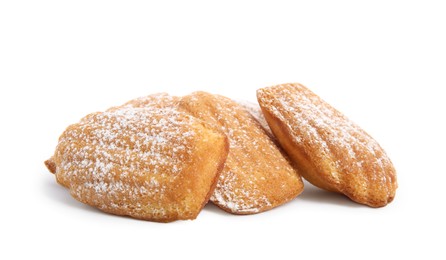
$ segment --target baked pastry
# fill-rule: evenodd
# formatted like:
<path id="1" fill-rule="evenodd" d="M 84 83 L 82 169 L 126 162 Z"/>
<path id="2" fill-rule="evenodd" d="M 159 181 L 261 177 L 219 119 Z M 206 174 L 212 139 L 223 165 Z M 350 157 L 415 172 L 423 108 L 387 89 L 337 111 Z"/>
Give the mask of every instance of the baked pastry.
<path id="1" fill-rule="evenodd" d="M 118 110 L 124 108 L 145 108 L 150 109 L 154 108 L 177 107 L 180 99 L 179 97 L 170 95 L 166 93 L 157 93 L 141 97 L 131 100 L 127 102 L 122 105 L 110 108 L 106 111 L 111 111 Z"/>
<path id="2" fill-rule="evenodd" d="M 269 126 L 264 117 L 260 107 L 258 103 L 254 103 L 249 101 L 243 100 L 236 100 L 236 102 L 240 105 L 251 114 L 251 115 L 260 125 L 265 131 L 268 135 L 271 138 L 275 140 L 275 137 L 272 132 Z"/>
<path id="3" fill-rule="evenodd" d="M 396 173 L 390 160 L 384 151 L 374 139 L 362 129 L 301 84 L 284 84 L 257 90 L 258 100 L 266 119 L 279 142 L 295 163 L 303 177 L 314 185 L 327 190 L 342 193 L 354 201 L 373 207 L 379 207 L 384 206 L 393 200 L 397 186 Z"/>
<path id="4" fill-rule="evenodd" d="M 195 92 L 189 95 L 182 97 L 179 103 L 180 107 L 194 116 L 212 125 L 218 126 L 227 135 L 230 144 L 229 153 L 215 190 L 210 200 L 225 211 L 236 214 L 251 214 L 265 211 L 280 205 L 296 197 L 303 189 L 303 184 L 300 177 L 287 159 L 273 141 L 265 132 L 254 118 L 242 107 L 234 101 L 228 98 L 203 92 Z"/>
<path id="5" fill-rule="evenodd" d="M 78 123 L 69 126 L 61 136 L 53 157 L 45 163 L 50 171 L 54 173 L 58 182 L 69 189 L 73 197 L 82 202 L 98 208 L 103 211 L 118 215 L 125 215 L 140 219 L 163 222 L 167 222 L 182 219 L 194 219 L 209 199 L 212 193 L 228 152 L 228 142 L 226 136 L 220 131 L 206 125 L 201 121 L 171 106 L 172 97 L 164 94 L 157 94 L 130 102 L 120 107 L 112 108 L 105 112 L 94 113 L 86 116 Z"/>

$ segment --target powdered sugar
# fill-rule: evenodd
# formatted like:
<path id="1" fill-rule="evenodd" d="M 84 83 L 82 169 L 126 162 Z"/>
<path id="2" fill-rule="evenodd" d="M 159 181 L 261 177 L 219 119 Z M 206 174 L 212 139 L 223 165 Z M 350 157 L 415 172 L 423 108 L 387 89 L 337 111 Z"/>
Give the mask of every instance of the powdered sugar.
<path id="1" fill-rule="evenodd" d="M 304 152 L 310 161 L 331 161 L 329 167 L 317 170 L 330 175 L 337 183 L 344 182 L 349 178 L 355 180 L 355 184 L 364 187 L 359 193 L 368 193 L 367 187 L 372 183 L 368 179 L 376 179 L 385 190 L 390 185 L 391 179 L 395 178 L 392 164 L 376 141 L 354 123 L 304 87 L 298 84 L 286 84 L 259 90 L 258 97 L 262 107 L 283 123 L 292 137 L 297 149 Z M 390 174 L 391 178 L 384 177 Z"/>
<path id="2" fill-rule="evenodd" d="M 213 202 L 227 211 L 238 214 L 247 214 L 261 212 L 283 203 L 296 196 L 303 187 L 299 177 L 289 163 L 283 156 L 273 141 L 265 132 L 260 125 L 249 112 L 235 102 L 227 98 L 202 92 L 197 92 L 183 98 L 180 103 L 182 108 L 201 119 L 212 125 L 219 127 L 227 136 L 230 144 L 229 153 L 215 190 L 211 198 Z"/>
<path id="3" fill-rule="evenodd" d="M 249 214 L 247 213 L 258 213 L 261 207 L 270 207 L 271 203 L 265 195 L 262 195 L 260 189 L 252 189 L 248 188 L 238 187 L 239 179 L 238 181 L 237 175 L 232 172 L 225 172 L 223 177 L 221 177 L 213 194 L 211 200 L 228 209 L 233 212 Z M 252 185 L 254 184 L 252 180 L 247 182 Z M 251 198 L 255 198 L 254 200 Z"/>
<path id="4" fill-rule="evenodd" d="M 258 104 L 249 101 L 243 100 L 237 100 L 236 102 L 239 104 L 248 111 L 261 126 L 271 138 L 274 138 L 274 136 Z"/>
<path id="5" fill-rule="evenodd" d="M 191 124 L 192 117 L 187 117 L 172 107 L 135 107 L 127 105 L 119 108 L 113 108 L 106 112 L 90 114 L 84 118 L 78 123 L 69 127 L 60 138 L 55 158 L 59 163 L 56 175 L 60 182 L 70 187 L 74 197 L 82 201 L 88 201 L 104 210 L 126 209 L 130 207 L 134 210 L 149 206 L 137 203 L 140 196 L 163 198 L 168 185 L 175 180 L 176 176 L 182 171 L 187 159 L 185 155 L 191 150 L 190 141 L 196 133 L 187 127 Z M 162 214 L 161 209 L 154 205 L 152 209 Z"/>

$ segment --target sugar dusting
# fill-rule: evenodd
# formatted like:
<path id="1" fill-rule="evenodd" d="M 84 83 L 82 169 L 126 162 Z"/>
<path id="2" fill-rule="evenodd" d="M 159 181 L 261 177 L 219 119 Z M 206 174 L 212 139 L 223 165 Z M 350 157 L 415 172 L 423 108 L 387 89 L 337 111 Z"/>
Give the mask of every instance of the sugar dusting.
<path id="1" fill-rule="evenodd" d="M 260 128 L 248 128 L 254 121 L 247 120 L 243 122 L 239 120 L 241 108 L 234 104 L 230 105 L 224 105 L 219 102 L 215 104 L 217 113 L 215 116 L 220 125 L 221 130 L 226 134 L 229 140 L 230 146 L 229 154 L 227 159 L 226 166 L 221 174 L 215 190 L 211 198 L 211 200 L 234 212 L 243 213 L 257 213 L 262 208 L 272 206 L 269 200 L 256 185 L 258 181 L 255 176 L 251 171 L 256 169 L 249 169 L 248 162 L 253 161 L 250 155 L 252 152 L 248 149 L 260 149 L 259 145 L 255 138 L 253 139 L 250 131 L 256 131 L 261 133 Z"/>
<path id="2" fill-rule="evenodd" d="M 167 107 L 148 107 L 140 108 L 127 105 L 120 108 L 114 108 L 109 111 L 91 114 L 83 118 L 80 122 L 69 127 L 61 136 L 54 159 L 59 162 L 56 175 L 60 182 L 69 186 L 72 194 L 76 199 L 96 206 L 104 210 L 131 210 L 135 212 L 150 210 L 153 216 L 161 217 L 167 212 L 155 202 L 164 198 L 170 184 L 182 170 L 188 159 L 186 155 L 190 149 L 190 141 L 195 133 L 188 126 L 193 117 L 186 117 L 175 109 Z M 145 204 L 141 202 L 141 197 L 147 198 Z"/>
<path id="3" fill-rule="evenodd" d="M 278 86 L 259 90 L 258 98 L 263 107 L 285 124 L 288 132 L 292 134 L 294 142 L 299 149 L 306 151 L 312 161 L 331 161 L 329 167 L 319 170 L 331 175 L 338 184 L 342 182 L 357 186 L 356 193 L 367 196 L 371 185 L 388 195 L 392 192 L 391 188 L 394 184 L 395 179 L 394 170 L 391 162 L 377 142 L 365 132 L 361 128 L 304 87 L 297 84 L 286 84 Z"/>
<path id="4" fill-rule="evenodd" d="M 300 178 L 288 162 L 282 155 L 277 147 L 255 119 L 241 106 L 230 99 L 205 93 L 200 92 L 187 96 L 183 100 L 183 104 L 192 114 L 221 129 L 227 136 L 230 144 L 229 153 L 225 165 L 211 199 L 214 203 L 231 212 L 239 214 L 247 214 L 260 212 L 281 204 L 285 202 L 285 198 L 293 197 L 298 194 Z M 280 190 L 271 195 L 270 190 Z M 279 200 L 276 196 L 282 196 Z"/>
<path id="5" fill-rule="evenodd" d="M 274 136 L 258 104 L 245 100 L 236 100 L 236 102 L 249 112 L 260 125 L 271 138 L 274 138 Z"/>

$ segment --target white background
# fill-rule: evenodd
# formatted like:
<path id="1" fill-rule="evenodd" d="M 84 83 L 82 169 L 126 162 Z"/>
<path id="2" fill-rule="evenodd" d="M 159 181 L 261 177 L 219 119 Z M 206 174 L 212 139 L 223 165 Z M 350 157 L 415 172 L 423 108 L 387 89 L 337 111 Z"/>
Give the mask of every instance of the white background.
<path id="1" fill-rule="evenodd" d="M 0 219 L 1 259 L 28 257 L 50 259 L 136 259 L 162 259 L 166 257 L 221 259 L 243 258 L 290 259 L 338 258 L 343 259 L 400 259 L 411 256 L 426 259 L 445 259 L 445 191 L 445 116 L 446 58 L 446 9 L 440 1 L 302 1 L 226 1 L 219 3 L 191 1 L 152 3 L 148 1 L 6 1 L 0 1 L 0 130 L 1 172 L 0 187 L 1 209 Z M 103 110 L 136 97 L 164 91 L 178 96 L 197 89 L 225 95 L 233 98 L 255 100 L 255 89 L 284 82 L 301 82 L 358 123 L 380 142 L 393 161 L 398 172 L 399 188 L 394 202 L 384 208 L 373 209 L 353 203 L 344 197 L 319 190 L 307 184 L 303 194 L 290 203 L 265 213 L 249 216 L 232 216 L 209 204 L 195 220 L 161 224 L 108 215 L 75 201 L 44 167 L 43 161 L 51 156 L 64 128 L 90 112 Z"/>

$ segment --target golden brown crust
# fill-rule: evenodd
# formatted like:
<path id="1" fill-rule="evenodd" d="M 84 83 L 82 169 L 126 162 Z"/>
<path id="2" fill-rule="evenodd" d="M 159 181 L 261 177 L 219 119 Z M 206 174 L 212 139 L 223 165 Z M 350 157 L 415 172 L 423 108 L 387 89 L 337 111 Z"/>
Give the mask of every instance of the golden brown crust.
<path id="1" fill-rule="evenodd" d="M 220 160 L 218 163 L 218 167 L 216 171 L 217 173 L 206 196 L 201 207 L 201 210 L 207 204 L 215 190 L 216 187 L 219 179 L 219 177 L 224 167 L 227 156 L 229 152 L 229 142 L 227 138 L 225 138 L 224 141 L 225 141 L 224 146 L 224 152 L 225 156 L 220 156 Z M 206 156 L 206 154 L 203 155 Z"/>
<path id="2" fill-rule="evenodd" d="M 47 167 L 50 172 L 54 174 L 56 171 L 56 166 L 52 158 L 49 159 L 44 162 L 44 163 L 46 167 Z"/>
<path id="3" fill-rule="evenodd" d="M 122 106 L 109 109 L 108 111 L 90 114 L 76 124 L 69 126 L 60 138 L 55 154 L 46 164 L 50 170 L 54 170 L 58 182 L 69 188 L 73 197 L 82 202 L 116 215 L 125 215 L 140 219 L 163 222 L 167 222 L 182 219 L 194 219 L 208 200 L 228 152 L 228 140 L 224 134 L 208 127 L 201 121 L 171 106 L 172 97 L 157 94 L 129 102 Z"/>
<path id="4" fill-rule="evenodd" d="M 275 140 L 275 137 L 270 128 L 264 116 L 258 103 L 254 103 L 249 101 L 242 100 L 244 101 L 239 100 L 235 101 L 247 111 L 249 112 L 252 117 L 256 120 L 268 135 L 271 139 Z"/>
<path id="5" fill-rule="evenodd" d="M 121 109 L 126 108 L 158 108 L 173 107 L 177 107 L 180 97 L 170 95 L 166 93 L 162 92 L 163 93 L 157 93 L 146 96 L 140 97 L 129 101 L 119 106 L 109 108 L 107 111 L 110 112 Z"/>
<path id="6" fill-rule="evenodd" d="M 206 122 L 210 125 L 218 126 L 228 137 L 230 146 L 228 156 L 211 200 L 216 205 L 228 212 L 236 214 L 250 214 L 262 212 L 280 205 L 296 197 L 303 190 L 303 184 L 300 177 L 272 140 L 253 117 L 240 105 L 228 98 L 203 92 L 196 92 L 182 98 L 179 103 L 180 107 L 194 116 Z"/>
<path id="7" fill-rule="evenodd" d="M 266 119 L 279 142 L 300 169 L 303 177 L 313 184 L 327 190 L 339 192 L 344 194 L 356 202 L 374 207 L 384 206 L 393 200 L 397 186 L 396 173 L 392 163 L 378 143 L 363 130 L 304 86 L 297 84 L 284 84 L 257 90 L 258 100 Z"/>

